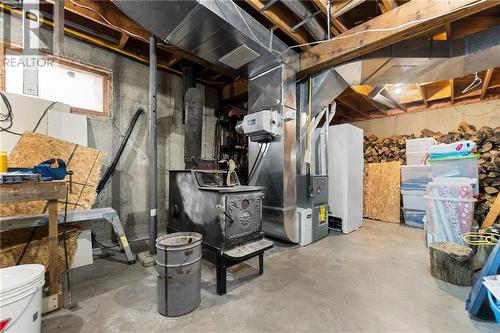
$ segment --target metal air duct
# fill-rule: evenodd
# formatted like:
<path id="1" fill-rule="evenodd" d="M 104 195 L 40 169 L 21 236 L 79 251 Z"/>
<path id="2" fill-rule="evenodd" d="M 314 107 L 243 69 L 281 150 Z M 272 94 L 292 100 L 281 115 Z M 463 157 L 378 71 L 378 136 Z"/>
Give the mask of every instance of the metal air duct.
<path id="1" fill-rule="evenodd" d="M 293 28 L 297 28 L 301 25 L 305 25 L 307 29 L 312 35 L 316 40 L 322 40 L 326 38 L 326 32 L 325 28 L 319 22 L 316 16 L 318 13 L 313 12 L 300 1 L 294 0 L 281 0 L 281 2 L 293 12 L 298 18 L 302 20 L 298 25 Z"/>
<path id="2" fill-rule="evenodd" d="M 401 42 L 371 53 L 363 57 L 347 63 L 335 66 L 335 70 L 340 74 L 349 85 L 367 84 L 372 85 L 431 82 L 466 76 L 473 73 L 500 66 L 500 37 L 500 25 L 460 39 L 443 41 L 415 40 Z"/>

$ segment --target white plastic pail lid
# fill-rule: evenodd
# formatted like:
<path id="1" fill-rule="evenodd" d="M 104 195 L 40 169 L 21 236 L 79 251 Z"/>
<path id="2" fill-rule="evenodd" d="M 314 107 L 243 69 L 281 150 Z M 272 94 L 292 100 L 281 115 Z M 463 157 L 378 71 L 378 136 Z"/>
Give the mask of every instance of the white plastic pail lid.
<path id="1" fill-rule="evenodd" d="M 25 265 L 12 266 L 6 268 L 0 269 L 0 295 L 7 293 L 21 287 L 29 285 L 34 282 L 44 277 L 45 269 L 44 265 L 36 264 L 27 264 Z"/>

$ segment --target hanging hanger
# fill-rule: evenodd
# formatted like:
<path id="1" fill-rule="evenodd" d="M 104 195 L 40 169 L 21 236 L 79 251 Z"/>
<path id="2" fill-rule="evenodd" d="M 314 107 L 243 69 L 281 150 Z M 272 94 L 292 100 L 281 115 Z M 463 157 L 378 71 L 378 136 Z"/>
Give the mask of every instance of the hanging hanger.
<path id="1" fill-rule="evenodd" d="M 481 85 L 482 83 L 482 79 L 478 76 L 478 72 L 475 72 L 474 75 L 475 75 L 474 79 L 471 84 L 464 89 L 462 90 L 462 94 L 464 94 L 468 92 Z"/>

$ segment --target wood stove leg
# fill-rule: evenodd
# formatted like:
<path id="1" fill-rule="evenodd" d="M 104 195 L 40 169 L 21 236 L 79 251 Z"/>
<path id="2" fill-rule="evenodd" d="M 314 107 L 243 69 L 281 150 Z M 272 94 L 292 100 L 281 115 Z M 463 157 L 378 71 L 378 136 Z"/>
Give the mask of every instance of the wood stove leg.
<path id="1" fill-rule="evenodd" d="M 217 290 L 217 294 L 220 295 L 224 295 L 226 292 L 226 269 L 223 255 L 219 253 L 217 253 L 216 258 L 216 270 Z"/>
<path id="2" fill-rule="evenodd" d="M 264 253 L 260 253 L 259 256 L 259 275 L 263 275 L 264 271 Z"/>

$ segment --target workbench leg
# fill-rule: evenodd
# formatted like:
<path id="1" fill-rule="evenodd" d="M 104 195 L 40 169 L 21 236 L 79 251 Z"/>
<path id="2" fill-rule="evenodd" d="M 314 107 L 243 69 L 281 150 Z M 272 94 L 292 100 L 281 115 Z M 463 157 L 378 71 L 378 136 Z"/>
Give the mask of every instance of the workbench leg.
<path id="1" fill-rule="evenodd" d="M 263 275 L 264 271 L 264 253 L 260 253 L 262 254 L 259 254 L 259 275 Z"/>
<path id="2" fill-rule="evenodd" d="M 135 263 L 135 258 L 130 247 L 121 222 L 118 216 L 114 216 L 108 220 L 112 225 L 116 236 L 117 236 L 120 247 L 125 253 L 127 258 L 128 263 L 131 264 Z"/>
<path id="3" fill-rule="evenodd" d="M 223 295 L 227 292 L 226 285 L 226 269 L 223 255 L 217 252 L 216 257 L 216 272 L 217 294 L 219 295 Z"/>
<path id="4" fill-rule="evenodd" d="M 57 276 L 58 248 L 58 234 L 57 211 L 57 200 L 50 200 L 48 203 L 49 227 L 48 229 L 49 233 L 48 237 L 49 259 L 49 295 L 54 295 L 59 292 L 59 288 Z"/>

